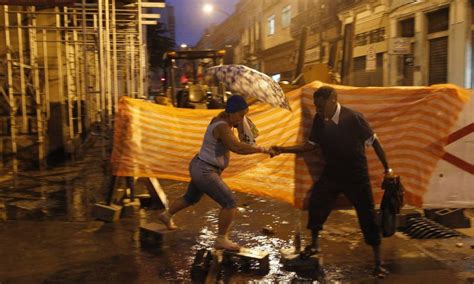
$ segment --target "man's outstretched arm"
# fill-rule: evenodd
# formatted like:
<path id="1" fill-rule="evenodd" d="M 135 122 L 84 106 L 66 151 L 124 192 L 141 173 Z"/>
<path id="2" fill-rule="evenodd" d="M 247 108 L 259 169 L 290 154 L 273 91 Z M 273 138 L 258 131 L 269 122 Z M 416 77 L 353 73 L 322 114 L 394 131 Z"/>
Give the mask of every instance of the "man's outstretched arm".
<path id="1" fill-rule="evenodd" d="M 307 141 L 307 142 L 304 143 L 291 146 L 272 146 L 272 148 L 277 154 L 286 153 L 301 153 L 311 151 L 316 149 L 318 145 Z"/>
<path id="2" fill-rule="evenodd" d="M 386 158 L 386 155 L 378 138 L 375 138 L 372 145 L 374 149 L 377 156 L 381 162 L 384 168 L 385 174 L 389 174 L 391 171 Z"/>

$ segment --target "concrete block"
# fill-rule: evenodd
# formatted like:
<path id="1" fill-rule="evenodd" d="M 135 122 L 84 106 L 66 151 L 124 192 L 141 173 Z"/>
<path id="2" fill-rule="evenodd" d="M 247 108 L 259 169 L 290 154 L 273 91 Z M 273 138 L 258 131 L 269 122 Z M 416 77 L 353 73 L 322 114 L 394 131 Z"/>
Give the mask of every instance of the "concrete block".
<path id="1" fill-rule="evenodd" d="M 464 216 L 464 208 L 439 208 L 437 209 L 425 209 L 425 216 L 430 219 L 444 226 L 451 228 L 467 228 L 471 227 L 470 219 Z"/>
<path id="2" fill-rule="evenodd" d="M 305 278 L 317 279 L 319 281 L 323 282 L 322 279 L 324 279 L 324 271 L 322 268 L 322 257 L 316 253 L 312 254 L 309 250 L 304 250 L 298 253 L 295 252 L 295 247 L 291 247 L 287 248 L 284 248 L 280 250 L 281 255 L 280 260 L 286 270 L 295 272 L 299 276 Z"/>
<path id="3" fill-rule="evenodd" d="M 140 201 L 137 199 L 136 198 L 133 202 L 131 201 L 124 203 L 121 215 L 122 218 L 124 218 L 136 216 L 138 213 L 140 209 Z"/>
<path id="4" fill-rule="evenodd" d="M 249 248 L 241 247 L 240 251 L 223 250 L 223 264 L 225 265 L 227 264 L 240 263 L 243 270 L 253 270 L 262 274 L 265 274 L 269 272 L 269 252 L 261 251 Z"/>
<path id="5" fill-rule="evenodd" d="M 163 224 L 157 223 L 148 223 L 140 226 L 140 240 L 143 244 L 152 245 L 158 245 L 164 247 L 173 245 L 176 242 L 178 233 L 179 230 L 168 230 Z"/>
<path id="6" fill-rule="evenodd" d="M 433 220 L 435 220 L 435 212 L 441 210 L 438 208 L 434 209 L 424 209 L 424 214 L 426 218 Z"/>
<path id="7" fill-rule="evenodd" d="M 264 261 L 268 261 L 269 257 L 269 253 L 264 251 L 261 251 L 249 248 L 242 247 L 239 251 L 236 251 L 224 250 L 224 257 L 233 256 L 238 257 L 244 259 L 253 260 Z"/>
<path id="8" fill-rule="evenodd" d="M 5 204 L 5 211 L 6 219 L 11 220 L 29 219 L 30 220 L 43 220 L 45 217 L 45 210 L 43 210 L 46 206 L 47 201 L 43 200 L 20 200 L 22 201 L 9 202 Z"/>
<path id="9" fill-rule="evenodd" d="M 452 228 L 469 228 L 470 226 L 470 220 L 464 216 L 464 209 L 460 208 L 451 209 L 447 208 L 443 209 L 442 209 L 435 212 L 435 221 L 447 227 Z"/>
<path id="10" fill-rule="evenodd" d="M 291 247 L 289 248 L 285 248 L 280 250 L 281 256 L 280 260 L 286 270 L 291 271 L 310 271 L 317 272 L 321 269 L 321 265 L 322 261 L 321 257 L 316 254 L 312 255 L 308 255 L 303 252 L 305 251 L 299 253 L 295 253 L 295 248 Z"/>
<path id="11" fill-rule="evenodd" d="M 96 203 L 93 208 L 92 215 L 93 218 L 104 221 L 109 222 L 113 222 L 117 221 L 120 217 L 122 206 L 117 205 L 113 204 L 109 206 L 108 205 Z"/>

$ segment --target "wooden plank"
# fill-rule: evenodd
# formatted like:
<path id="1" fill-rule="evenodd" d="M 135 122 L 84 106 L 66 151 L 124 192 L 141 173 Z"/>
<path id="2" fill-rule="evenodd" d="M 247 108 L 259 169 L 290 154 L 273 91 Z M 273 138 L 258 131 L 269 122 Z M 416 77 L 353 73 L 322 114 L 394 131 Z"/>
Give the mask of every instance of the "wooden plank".
<path id="1" fill-rule="evenodd" d="M 169 207 L 169 203 L 167 197 L 160 184 L 157 178 L 147 178 L 149 185 L 151 185 L 151 187 L 149 187 L 148 186 L 150 195 L 152 195 L 156 194 L 157 196 L 165 207 L 167 210 Z"/>
<path id="2" fill-rule="evenodd" d="M 142 2 L 139 0 L 138 5 L 142 7 L 143 8 L 165 8 L 166 6 L 166 4 L 162 2 Z"/>
<path id="3" fill-rule="evenodd" d="M 142 13 L 142 18 L 155 19 L 160 19 L 161 17 L 161 15 L 159 14 L 148 14 L 144 13 L 143 15 Z"/>

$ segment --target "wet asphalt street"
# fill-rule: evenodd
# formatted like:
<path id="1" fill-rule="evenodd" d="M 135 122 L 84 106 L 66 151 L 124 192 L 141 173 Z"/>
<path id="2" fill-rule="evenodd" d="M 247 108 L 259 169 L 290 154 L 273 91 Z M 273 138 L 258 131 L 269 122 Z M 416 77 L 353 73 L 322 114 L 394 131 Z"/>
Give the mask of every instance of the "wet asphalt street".
<path id="1" fill-rule="evenodd" d="M 68 165 L 41 172 L 23 172 L 19 177 L 16 185 L 4 175 L 0 183 L 0 260 L 0 283 L 173 283 L 190 282 L 190 273 L 195 254 L 200 249 L 212 246 L 217 226 L 218 207 L 212 200 L 205 198 L 197 205 L 178 214 L 174 219 L 181 228 L 176 244 L 166 248 L 142 246 L 139 240 L 139 225 L 155 221 L 159 210 L 141 209 L 132 217 L 121 219 L 113 224 L 91 219 L 91 210 L 94 203 L 104 200 L 110 179 L 108 172 L 108 150 L 101 144 L 107 142 L 97 138 L 90 141 L 82 157 Z M 371 250 L 363 241 L 353 210 L 339 210 L 332 213 L 322 235 L 320 260 L 324 274 L 318 278 L 323 283 L 474 283 L 474 241 L 473 237 L 429 240 L 413 240 L 399 232 L 394 236 L 383 240 L 382 254 L 385 266 L 391 272 L 386 279 L 376 279 L 371 276 L 372 260 Z M 231 238 L 244 246 L 268 252 L 270 256 L 270 268 L 267 274 L 237 266 L 224 266 L 219 276 L 221 283 L 312 283 L 306 276 L 286 271 L 280 262 L 280 249 L 291 245 L 294 233 L 299 224 L 306 238 L 309 233 L 304 229 L 306 214 L 286 204 L 266 198 L 237 193 L 239 209 Z M 162 180 L 161 184 L 171 201 L 178 197 L 186 190 L 186 183 Z"/>

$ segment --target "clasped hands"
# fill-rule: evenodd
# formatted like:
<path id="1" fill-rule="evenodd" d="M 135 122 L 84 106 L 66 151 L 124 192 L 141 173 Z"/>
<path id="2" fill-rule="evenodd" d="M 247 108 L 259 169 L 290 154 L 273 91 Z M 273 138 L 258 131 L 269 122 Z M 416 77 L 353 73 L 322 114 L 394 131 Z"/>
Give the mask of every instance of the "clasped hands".
<path id="1" fill-rule="evenodd" d="M 282 151 L 281 147 L 277 146 L 273 146 L 269 147 L 262 147 L 263 149 L 262 153 L 269 154 L 271 158 L 272 158 L 282 153 Z"/>

